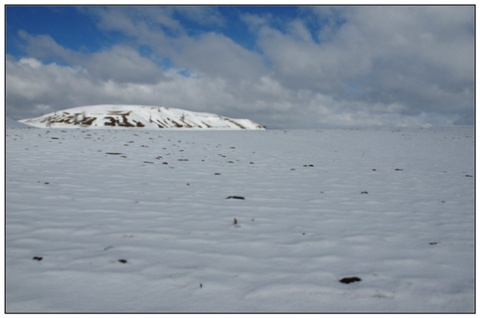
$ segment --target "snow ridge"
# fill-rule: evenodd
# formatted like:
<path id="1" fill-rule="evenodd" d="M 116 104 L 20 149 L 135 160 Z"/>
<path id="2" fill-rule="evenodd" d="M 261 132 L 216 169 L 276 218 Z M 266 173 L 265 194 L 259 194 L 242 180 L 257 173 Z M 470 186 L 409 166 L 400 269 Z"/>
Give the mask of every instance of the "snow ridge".
<path id="1" fill-rule="evenodd" d="M 40 128 L 117 128 L 176 129 L 224 129 L 228 130 L 233 129 L 261 130 L 266 129 L 261 125 L 256 123 L 248 119 L 234 119 L 215 114 L 202 112 L 194 112 L 181 109 L 156 106 L 124 105 L 94 105 L 67 109 L 48 114 L 35 118 L 19 120 L 19 122 L 32 126 Z"/>

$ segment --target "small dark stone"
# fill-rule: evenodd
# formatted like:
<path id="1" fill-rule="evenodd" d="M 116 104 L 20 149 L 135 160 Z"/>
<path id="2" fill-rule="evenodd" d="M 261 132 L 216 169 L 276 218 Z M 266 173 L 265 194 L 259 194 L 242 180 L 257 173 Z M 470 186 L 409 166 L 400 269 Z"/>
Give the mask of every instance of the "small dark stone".
<path id="1" fill-rule="evenodd" d="M 222 175 L 220 173 L 216 173 L 213 175 Z"/>
<path id="2" fill-rule="evenodd" d="M 439 243 L 437 242 L 429 242 L 429 245 L 436 245 Z"/>
<path id="3" fill-rule="evenodd" d="M 161 164 L 165 165 L 168 165 L 168 162 L 164 162 Z"/>
<path id="4" fill-rule="evenodd" d="M 34 256 L 33 259 L 34 260 L 40 261 L 44 258 L 40 256 L 39 256 Z"/>
<path id="5" fill-rule="evenodd" d="M 403 171 L 403 169 L 396 168 L 395 171 Z"/>
<path id="6" fill-rule="evenodd" d="M 469 174 L 465 175 L 465 177 L 474 177 L 471 175 L 467 175 Z"/>
<path id="7" fill-rule="evenodd" d="M 119 262 L 124 264 L 128 262 L 127 261 L 126 259 L 118 259 Z"/>
<path id="8" fill-rule="evenodd" d="M 362 191 L 361 194 L 368 194 L 368 192 L 366 191 Z"/>
<path id="9" fill-rule="evenodd" d="M 354 277 L 356 276 L 352 277 L 345 277 L 339 280 L 339 282 L 346 284 L 349 284 L 355 282 L 359 282 L 362 280 L 358 277 Z"/>
<path id="10" fill-rule="evenodd" d="M 245 200 L 245 197 L 241 196 L 229 196 L 225 199 L 232 199 Z"/>

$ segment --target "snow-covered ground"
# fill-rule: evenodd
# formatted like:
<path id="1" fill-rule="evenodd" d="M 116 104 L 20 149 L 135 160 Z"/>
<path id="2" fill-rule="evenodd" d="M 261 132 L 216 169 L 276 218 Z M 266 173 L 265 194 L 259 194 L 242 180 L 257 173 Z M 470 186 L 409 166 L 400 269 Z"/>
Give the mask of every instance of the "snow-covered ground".
<path id="1" fill-rule="evenodd" d="M 6 133 L 6 312 L 474 312 L 474 132 L 472 127 L 406 130 L 313 130 L 215 131 L 8 129 Z M 361 280 L 346 285 L 338 281 L 346 277 L 357 277 Z"/>

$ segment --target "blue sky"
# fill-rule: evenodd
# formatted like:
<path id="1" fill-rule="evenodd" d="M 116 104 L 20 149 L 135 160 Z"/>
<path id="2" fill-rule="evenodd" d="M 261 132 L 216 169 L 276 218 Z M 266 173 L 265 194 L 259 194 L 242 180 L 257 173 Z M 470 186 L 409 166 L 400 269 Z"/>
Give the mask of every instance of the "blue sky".
<path id="1" fill-rule="evenodd" d="M 474 10 L 472 6 L 336 6 L 31 6 L 6 6 L 6 44 L 7 116 L 18 119 L 37 116 L 61 109 L 93 104 L 128 104 L 155 105 L 218 113 L 229 117 L 248 118 L 273 128 L 370 127 L 415 127 L 465 125 L 473 124 L 474 86 Z"/>

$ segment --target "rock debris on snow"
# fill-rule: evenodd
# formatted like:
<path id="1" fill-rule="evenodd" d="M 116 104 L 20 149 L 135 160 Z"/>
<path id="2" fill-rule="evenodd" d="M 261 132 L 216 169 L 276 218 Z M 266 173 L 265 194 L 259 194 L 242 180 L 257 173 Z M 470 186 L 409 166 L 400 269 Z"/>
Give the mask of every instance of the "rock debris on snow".
<path id="1" fill-rule="evenodd" d="M 360 282 L 362 280 L 358 277 L 355 276 L 351 277 L 345 277 L 339 280 L 340 282 L 344 284 L 348 284 L 356 282 Z"/>
<path id="2" fill-rule="evenodd" d="M 7 313 L 46 312 L 207 312 L 429 312 L 470 313 L 475 310 L 475 275 L 474 146 L 472 127 L 404 129 L 408 139 L 387 130 L 330 130 L 252 131 L 246 132 L 149 130 L 65 130 L 61 135 L 61 143 L 52 141 L 48 130 L 7 128 L 6 141 L 6 234 L 5 241 L 6 309 Z M 179 159 L 190 158 L 173 169 L 159 163 Z M 313 162 L 316 169 L 298 169 Z"/>
<path id="3" fill-rule="evenodd" d="M 243 196 L 239 196 L 233 195 L 235 196 L 229 196 L 225 199 L 234 199 L 241 200 L 245 200 L 245 197 Z"/>

